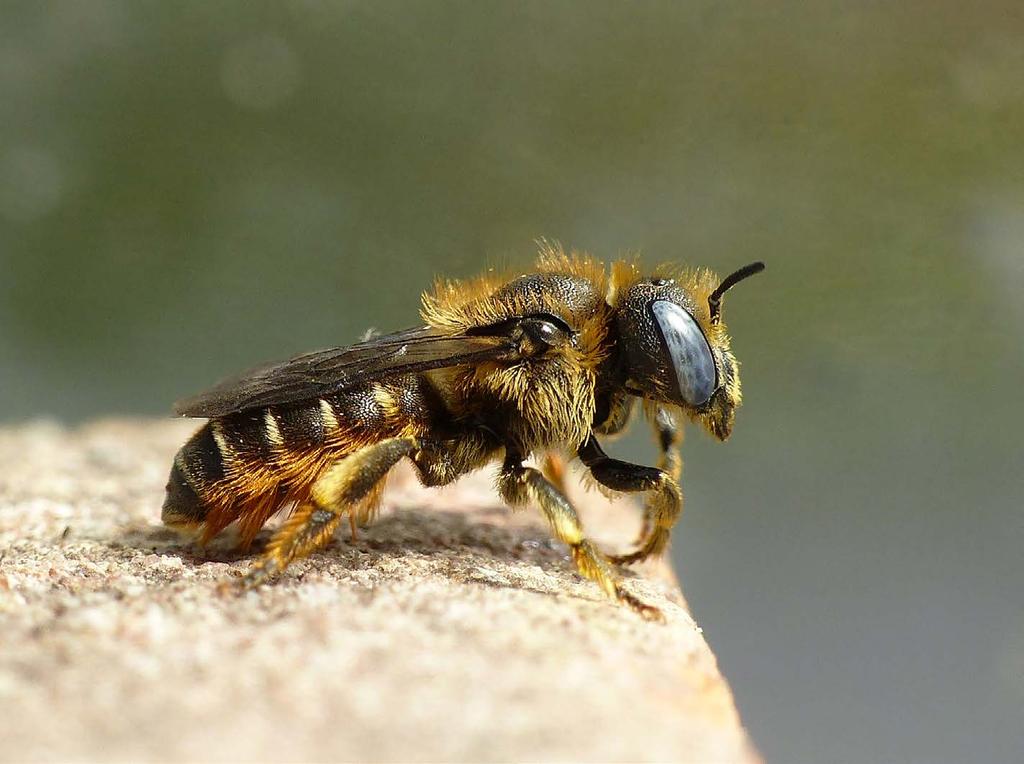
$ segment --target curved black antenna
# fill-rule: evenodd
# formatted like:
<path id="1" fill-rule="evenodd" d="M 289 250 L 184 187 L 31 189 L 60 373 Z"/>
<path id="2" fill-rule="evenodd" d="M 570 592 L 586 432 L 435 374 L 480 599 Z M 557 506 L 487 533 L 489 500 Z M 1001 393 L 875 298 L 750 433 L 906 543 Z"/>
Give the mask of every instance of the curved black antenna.
<path id="1" fill-rule="evenodd" d="M 758 261 L 742 267 L 725 278 L 711 294 L 708 299 L 711 323 L 716 324 L 720 323 L 721 307 L 721 300 L 725 292 L 741 281 L 764 270 L 766 265 L 762 262 Z"/>

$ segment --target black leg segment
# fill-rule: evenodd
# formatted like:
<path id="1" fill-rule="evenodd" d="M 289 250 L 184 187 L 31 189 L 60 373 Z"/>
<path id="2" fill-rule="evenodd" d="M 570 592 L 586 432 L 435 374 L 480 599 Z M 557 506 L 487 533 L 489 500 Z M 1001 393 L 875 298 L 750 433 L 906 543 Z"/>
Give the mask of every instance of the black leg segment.
<path id="1" fill-rule="evenodd" d="M 671 530 L 682 511 L 682 494 L 678 484 L 671 475 L 661 469 L 633 464 L 612 458 L 606 455 L 595 437 L 591 436 L 579 450 L 578 455 L 598 482 L 613 490 L 627 492 L 650 492 L 645 505 L 645 525 L 638 549 L 630 554 L 611 557 L 612 561 L 618 564 L 629 564 L 663 552 L 668 544 Z"/>

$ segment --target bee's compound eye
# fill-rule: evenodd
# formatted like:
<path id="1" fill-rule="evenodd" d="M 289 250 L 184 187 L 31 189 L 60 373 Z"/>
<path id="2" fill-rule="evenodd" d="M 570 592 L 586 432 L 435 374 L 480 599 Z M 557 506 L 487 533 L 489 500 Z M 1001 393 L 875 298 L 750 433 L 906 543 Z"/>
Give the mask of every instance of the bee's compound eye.
<path id="1" fill-rule="evenodd" d="M 710 347 L 696 320 L 684 309 L 671 301 L 659 300 L 652 304 L 651 309 L 661 334 L 676 377 L 676 381 L 683 401 L 692 406 L 698 406 L 706 403 L 714 392 L 717 380 L 716 368 Z"/>

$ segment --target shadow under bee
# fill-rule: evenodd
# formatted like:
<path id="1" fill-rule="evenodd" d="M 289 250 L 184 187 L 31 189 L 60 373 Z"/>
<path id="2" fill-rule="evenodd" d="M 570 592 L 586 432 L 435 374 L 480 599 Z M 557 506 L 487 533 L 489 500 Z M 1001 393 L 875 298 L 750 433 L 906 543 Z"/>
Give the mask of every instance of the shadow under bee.
<path id="1" fill-rule="evenodd" d="M 326 547 L 308 557 L 312 564 L 327 562 L 353 570 L 367 569 L 380 560 L 414 556 L 451 559 L 464 569 L 490 562 L 536 566 L 546 573 L 576 573 L 566 545 L 551 539 L 540 527 L 513 519 L 510 526 L 508 510 L 499 509 L 466 512 L 431 509 L 398 509 L 382 515 L 370 526 L 360 529 L 355 540 L 350 539 L 347 529 L 338 533 Z M 126 548 L 179 559 L 187 566 L 197 571 L 210 564 L 236 563 L 258 556 L 272 538 L 275 528 L 270 527 L 260 532 L 248 550 L 240 550 L 235 534 L 226 533 L 204 546 L 160 525 L 128 526 L 107 541 L 113 548 Z M 493 587 L 521 589 L 550 595 L 552 591 L 524 584 L 522 580 L 501 581 L 484 575 L 459 575 L 460 579 Z M 631 571 L 622 571 L 626 577 L 635 577 Z"/>

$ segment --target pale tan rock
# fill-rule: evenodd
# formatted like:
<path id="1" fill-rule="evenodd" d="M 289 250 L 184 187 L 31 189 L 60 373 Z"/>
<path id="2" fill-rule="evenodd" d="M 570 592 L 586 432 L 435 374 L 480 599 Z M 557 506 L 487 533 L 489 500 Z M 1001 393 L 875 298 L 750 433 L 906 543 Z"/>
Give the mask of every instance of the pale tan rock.
<path id="1" fill-rule="evenodd" d="M 217 542 L 205 554 L 160 526 L 158 515 L 170 461 L 191 423 L 108 421 L 71 431 L 45 422 L 0 431 L 0 760 L 65 760 L 616 761 L 756 762 L 729 692 L 667 566 L 651 564 L 628 582 L 633 592 L 666 611 L 667 624 L 649 623 L 610 601 L 575 573 L 563 546 L 552 542 L 537 514 L 501 508 L 485 472 L 444 490 L 424 490 L 406 470 L 393 477 L 381 519 L 353 545 L 344 534 L 323 552 L 293 565 L 277 584 L 240 595 L 219 586 L 244 570 L 250 561 Z M 591 535 L 610 548 L 626 548 L 638 529 L 636 506 L 577 491 L 574 495 Z"/>

